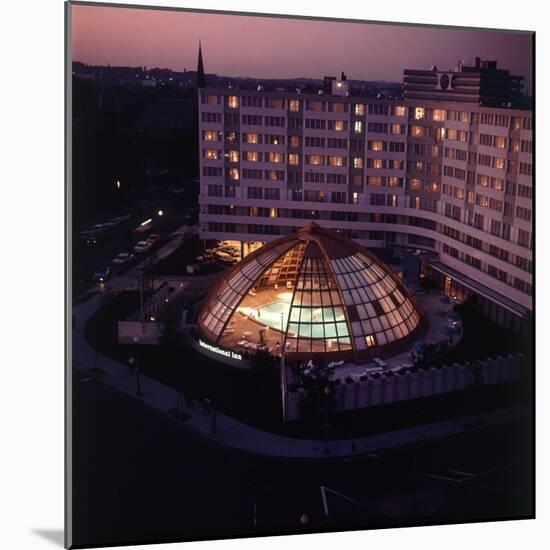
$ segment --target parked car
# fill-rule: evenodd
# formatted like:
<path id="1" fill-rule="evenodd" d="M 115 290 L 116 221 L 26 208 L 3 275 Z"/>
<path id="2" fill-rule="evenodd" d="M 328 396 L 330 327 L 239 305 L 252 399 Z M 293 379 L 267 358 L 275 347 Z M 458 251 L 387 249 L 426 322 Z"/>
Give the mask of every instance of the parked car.
<path id="1" fill-rule="evenodd" d="M 106 267 L 105 269 L 96 271 L 94 274 L 94 280 L 99 282 L 103 282 L 107 280 L 111 273 L 110 267 Z"/>
<path id="2" fill-rule="evenodd" d="M 133 250 L 138 254 L 144 253 L 145 252 L 150 249 L 153 245 L 153 243 L 149 241 L 140 241 L 134 246 Z"/>
<path id="3" fill-rule="evenodd" d="M 131 253 L 125 252 L 118 254 L 112 261 L 112 265 L 115 266 L 121 266 L 131 261 L 134 257 Z"/>
<path id="4" fill-rule="evenodd" d="M 155 234 L 153 233 L 149 235 L 146 240 L 151 243 L 154 244 L 160 241 L 161 237 L 159 234 Z"/>

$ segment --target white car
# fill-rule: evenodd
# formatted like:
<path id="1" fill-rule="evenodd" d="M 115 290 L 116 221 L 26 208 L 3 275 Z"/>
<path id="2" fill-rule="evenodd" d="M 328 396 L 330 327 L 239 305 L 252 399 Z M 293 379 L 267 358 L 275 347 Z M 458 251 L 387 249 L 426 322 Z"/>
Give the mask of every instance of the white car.
<path id="1" fill-rule="evenodd" d="M 153 243 L 149 241 L 140 241 L 134 246 L 133 250 L 138 254 L 144 253 L 145 252 L 150 249 L 153 245 Z"/>
<path id="2" fill-rule="evenodd" d="M 116 266 L 120 266 L 125 264 L 130 261 L 133 257 L 133 255 L 129 253 L 125 252 L 118 254 L 112 261 L 112 265 Z"/>

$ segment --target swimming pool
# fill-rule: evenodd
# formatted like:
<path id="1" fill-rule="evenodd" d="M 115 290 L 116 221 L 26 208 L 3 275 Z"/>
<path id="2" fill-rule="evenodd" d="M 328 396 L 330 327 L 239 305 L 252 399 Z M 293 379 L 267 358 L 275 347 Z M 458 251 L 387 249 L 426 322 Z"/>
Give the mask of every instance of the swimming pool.
<path id="1" fill-rule="evenodd" d="M 343 311 L 331 308 L 317 307 L 299 309 L 295 308 L 291 325 L 299 326 L 298 331 L 299 335 L 314 338 L 325 338 L 323 324 L 318 324 L 325 320 L 326 325 L 330 320 L 330 326 L 336 331 L 336 326 L 332 323 L 341 323 L 337 326 L 339 330 L 345 330 L 345 336 L 348 336 L 347 331 L 347 326 L 344 324 L 345 318 Z M 282 301 L 276 301 L 258 308 L 240 307 L 239 311 L 245 315 L 252 317 L 259 322 L 281 332 L 281 323 L 286 330 L 290 308 L 290 303 Z"/>

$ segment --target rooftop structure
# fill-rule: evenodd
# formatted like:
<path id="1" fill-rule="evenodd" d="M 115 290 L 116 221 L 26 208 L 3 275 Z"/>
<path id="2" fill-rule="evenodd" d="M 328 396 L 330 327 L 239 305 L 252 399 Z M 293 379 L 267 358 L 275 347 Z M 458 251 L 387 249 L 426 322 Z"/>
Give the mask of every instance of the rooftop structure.
<path id="1" fill-rule="evenodd" d="M 497 68 L 497 62 L 482 60 L 477 56 L 474 65 L 470 66 L 460 61 L 456 70 L 441 71 L 435 65 L 429 70 L 408 69 L 404 70 L 404 98 L 418 100 L 438 100 L 464 102 L 484 105 L 510 107 L 519 105 L 525 101 L 522 92 L 522 85 L 523 77 L 511 75 L 510 71 Z"/>
<path id="2" fill-rule="evenodd" d="M 217 286 L 211 290 L 204 304 L 198 323 L 201 335 L 213 343 L 228 349 L 239 349 L 264 345 L 275 355 L 283 351 L 288 358 L 306 358 L 323 353 L 333 359 L 351 359 L 360 360 L 390 355 L 410 347 L 414 339 L 423 329 L 423 316 L 417 303 L 400 279 L 376 255 L 352 241 L 311 221 L 295 233 L 267 244 L 249 255 L 226 274 Z"/>

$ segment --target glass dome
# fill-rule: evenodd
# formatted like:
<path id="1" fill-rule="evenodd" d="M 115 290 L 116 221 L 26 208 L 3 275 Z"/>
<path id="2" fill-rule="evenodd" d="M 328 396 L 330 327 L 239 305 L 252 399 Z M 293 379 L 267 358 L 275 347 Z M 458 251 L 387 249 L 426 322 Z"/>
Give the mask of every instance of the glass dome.
<path id="1" fill-rule="evenodd" d="M 393 274 L 388 266 L 366 249 L 334 232 L 310 223 L 294 234 L 280 238 L 253 252 L 228 272 L 208 294 L 198 319 L 199 333 L 206 339 L 223 348 L 254 351 L 260 346 L 267 346 L 273 354 L 281 354 L 283 348 L 286 357 L 304 358 L 319 354 L 329 354 L 331 359 L 364 359 L 397 353 L 411 345 L 423 325 L 423 316 L 416 301 L 398 277 Z"/>

